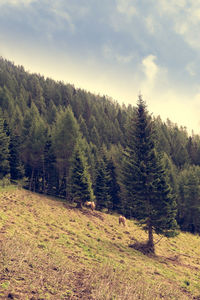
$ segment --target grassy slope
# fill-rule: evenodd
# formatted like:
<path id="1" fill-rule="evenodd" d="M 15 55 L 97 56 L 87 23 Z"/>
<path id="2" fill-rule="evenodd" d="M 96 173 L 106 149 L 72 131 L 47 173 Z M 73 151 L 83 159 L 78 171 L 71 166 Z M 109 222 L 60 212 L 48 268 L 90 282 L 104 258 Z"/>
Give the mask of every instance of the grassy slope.
<path id="1" fill-rule="evenodd" d="M 71 205 L 54 199 L 14 188 L 10 187 L 0 191 L 0 299 L 47 299 L 131 299 L 199 299 L 200 291 L 200 237 L 185 233 L 181 233 L 178 237 L 168 240 L 164 237 L 156 246 L 156 257 L 149 257 L 128 246 L 136 241 L 141 242 L 146 240 L 147 236 L 134 222 L 128 220 L 126 228 L 118 226 L 118 217 L 86 209 L 78 210 Z M 155 240 L 159 240 L 159 237 L 155 236 Z"/>

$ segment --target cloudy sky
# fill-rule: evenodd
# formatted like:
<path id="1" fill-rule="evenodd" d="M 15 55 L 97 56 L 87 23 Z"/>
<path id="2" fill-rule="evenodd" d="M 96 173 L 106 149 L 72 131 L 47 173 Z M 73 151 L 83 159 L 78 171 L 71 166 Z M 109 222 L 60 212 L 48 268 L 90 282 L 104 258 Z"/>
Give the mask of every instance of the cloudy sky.
<path id="1" fill-rule="evenodd" d="M 163 120 L 167 118 L 179 125 L 186 126 L 189 132 L 193 129 L 195 133 L 200 133 L 200 1 L 194 0 L 70 0 L 0 0 L 0 55 L 18 65 L 23 65 L 26 70 L 69 83 L 73 84 L 77 87 L 102 95 L 107 95 L 121 103 L 136 105 L 138 93 L 141 93 L 148 104 L 148 108 L 155 116 L 160 115 Z"/>

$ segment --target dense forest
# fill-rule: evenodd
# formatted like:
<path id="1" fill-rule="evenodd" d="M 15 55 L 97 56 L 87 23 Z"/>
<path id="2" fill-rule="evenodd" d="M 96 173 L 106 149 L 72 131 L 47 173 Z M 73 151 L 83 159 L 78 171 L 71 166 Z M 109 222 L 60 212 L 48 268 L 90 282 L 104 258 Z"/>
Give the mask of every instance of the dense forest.
<path id="1" fill-rule="evenodd" d="M 22 66 L 17 66 L 1 57 L 0 62 L 0 178 L 2 186 L 8 182 L 20 183 L 29 190 L 59 197 L 75 202 L 81 206 L 83 201 L 95 201 L 98 210 L 116 211 L 130 217 L 135 217 L 127 192 L 123 176 L 124 165 L 126 161 L 124 153 L 128 143 L 130 132 L 130 124 L 136 113 L 136 108 L 130 105 L 120 105 L 110 97 L 95 95 L 62 82 L 58 82 L 40 75 L 27 73 Z M 166 174 L 167 182 L 171 189 L 173 197 L 177 203 L 177 210 L 176 219 L 181 229 L 195 233 L 200 233 L 200 135 L 189 136 L 186 128 L 178 126 L 169 120 L 163 122 L 160 117 L 153 117 L 156 137 L 156 150 L 160 155 L 163 167 Z M 134 190 L 134 180 L 131 184 Z"/>

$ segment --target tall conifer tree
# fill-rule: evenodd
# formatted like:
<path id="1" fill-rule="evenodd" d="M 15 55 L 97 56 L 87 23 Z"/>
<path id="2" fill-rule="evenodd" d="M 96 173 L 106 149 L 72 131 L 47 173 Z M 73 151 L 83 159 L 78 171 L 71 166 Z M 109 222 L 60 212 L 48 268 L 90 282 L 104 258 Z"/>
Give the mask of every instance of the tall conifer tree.
<path id="1" fill-rule="evenodd" d="M 96 165 L 96 171 L 95 186 L 94 191 L 96 198 L 97 202 L 97 206 L 99 209 L 108 208 L 108 209 L 112 208 L 112 204 L 111 200 L 110 189 L 109 182 L 110 184 L 111 179 L 107 166 L 105 159 L 105 155 L 102 156 L 104 157 L 100 157 L 97 162 Z"/>
<path id="2" fill-rule="evenodd" d="M 44 157 L 43 176 L 44 176 L 43 181 L 44 181 L 43 184 L 44 185 L 43 189 L 44 193 L 51 194 L 49 195 L 54 195 L 57 193 L 58 193 L 59 186 L 58 185 L 58 176 L 57 171 L 55 166 L 56 162 L 56 157 L 53 150 L 51 136 L 49 136 L 46 142 L 44 149 Z"/>
<path id="3" fill-rule="evenodd" d="M 16 135 L 11 134 L 10 139 L 9 149 L 10 155 L 9 157 L 10 171 L 11 180 L 15 180 L 22 179 L 24 175 L 24 168 L 20 158 L 20 146 L 21 139 L 20 141 L 20 136 L 15 134 Z"/>
<path id="4" fill-rule="evenodd" d="M 94 197 L 90 175 L 88 171 L 88 168 L 86 160 L 81 150 L 81 147 L 77 145 L 75 148 L 72 160 L 70 171 L 70 192 L 73 199 L 77 204 L 78 207 L 80 207 L 87 201 L 94 201 Z"/>
<path id="5" fill-rule="evenodd" d="M 10 172 L 9 159 L 9 137 L 6 133 L 5 130 L 4 121 L 0 114 L 0 179 L 3 179 L 7 174 L 8 176 Z"/>
<path id="6" fill-rule="evenodd" d="M 141 96 L 139 96 L 135 118 L 131 121 L 128 139 L 128 146 L 125 153 L 125 163 L 123 171 L 124 179 L 124 185 L 128 199 L 128 204 L 134 215 L 138 219 L 140 223 L 148 232 L 148 241 L 147 245 L 150 252 L 154 252 L 154 247 L 153 232 L 167 236 L 172 235 L 176 233 L 177 226 L 175 218 L 176 214 L 176 203 L 173 197 L 169 186 L 167 183 L 164 169 L 160 155 L 156 152 L 155 143 L 156 139 L 155 134 L 154 124 L 151 117 L 148 113 L 146 105 Z"/>
<path id="7" fill-rule="evenodd" d="M 59 191 L 60 195 L 64 195 L 67 199 L 69 197 L 67 189 L 71 160 L 74 148 L 80 135 L 79 125 L 72 111 L 71 107 L 68 107 L 64 110 L 59 112 L 55 123 L 53 127 L 52 134 L 52 144 L 54 152 L 56 156 L 56 162 L 57 168 L 59 175 L 60 184 Z"/>
<path id="8" fill-rule="evenodd" d="M 116 170 L 114 163 L 112 159 L 113 158 L 110 158 L 107 164 L 107 169 L 109 173 L 110 177 L 109 186 L 109 193 L 111 197 L 112 207 L 112 209 L 116 211 L 120 211 L 121 207 L 121 203 L 119 195 L 120 189 L 120 187 L 117 181 Z"/>

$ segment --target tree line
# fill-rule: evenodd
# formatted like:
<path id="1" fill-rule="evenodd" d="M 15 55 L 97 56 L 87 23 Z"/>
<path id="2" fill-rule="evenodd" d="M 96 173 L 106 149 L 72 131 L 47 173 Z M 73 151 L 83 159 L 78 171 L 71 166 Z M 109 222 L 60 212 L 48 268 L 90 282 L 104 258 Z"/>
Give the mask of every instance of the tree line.
<path id="1" fill-rule="evenodd" d="M 98 210 L 118 211 L 128 217 L 135 217 L 145 225 L 159 232 L 169 233 L 171 228 L 175 228 L 174 217 L 181 229 L 195 233 L 200 233 L 200 175 L 200 135 L 188 135 L 186 128 L 177 126 L 169 120 L 163 122 L 160 117 L 152 118 L 148 112 L 144 102 L 140 98 L 137 107 L 120 105 L 110 97 L 95 95 L 83 90 L 77 89 L 72 85 L 54 81 L 37 74 L 30 74 L 21 67 L 1 58 L 0 64 L 0 182 L 10 181 L 14 182 L 23 181 L 24 186 L 30 190 L 64 198 L 81 206 L 84 201 L 95 200 Z M 163 217 L 157 213 L 162 210 L 172 216 L 168 230 Z M 169 203 L 161 209 L 158 199 L 163 199 L 162 203 Z M 148 201 L 148 212 L 145 208 L 147 204 L 141 201 L 145 196 Z M 144 115 L 139 119 L 139 110 L 143 108 Z M 156 215 L 148 215 L 153 206 Z"/>

